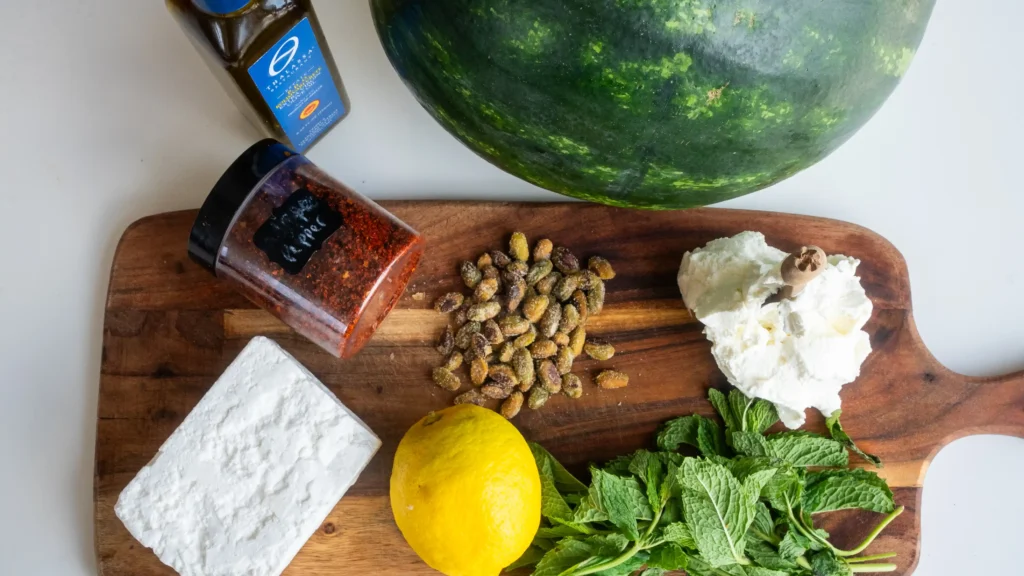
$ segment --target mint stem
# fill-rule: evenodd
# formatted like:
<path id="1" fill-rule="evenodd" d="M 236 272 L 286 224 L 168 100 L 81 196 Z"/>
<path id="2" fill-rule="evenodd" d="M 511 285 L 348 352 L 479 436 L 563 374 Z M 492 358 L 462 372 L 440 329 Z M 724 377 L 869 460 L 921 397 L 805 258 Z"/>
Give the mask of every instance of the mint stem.
<path id="1" fill-rule="evenodd" d="M 657 526 L 660 521 L 662 515 L 667 502 L 665 502 L 657 512 L 654 518 L 651 522 L 642 538 L 639 540 L 643 541 L 647 540 L 651 535 Z"/>
<path id="2" fill-rule="evenodd" d="M 854 558 L 847 558 L 846 562 L 850 564 L 860 563 L 886 559 L 895 557 L 898 555 L 895 553 L 885 553 L 883 554 L 879 554 L 867 556 L 863 556 Z"/>
<path id="3" fill-rule="evenodd" d="M 904 512 L 905 508 L 903 505 L 897 508 L 878 524 L 875 528 L 865 539 L 860 545 L 853 549 L 848 551 L 834 549 L 836 554 L 843 557 L 854 556 L 864 551 L 891 522 Z"/>
<path id="4" fill-rule="evenodd" d="M 766 534 L 752 527 L 751 530 L 757 537 L 770 543 L 777 547 L 781 543 L 781 539 L 773 534 Z"/>
<path id="5" fill-rule="evenodd" d="M 787 511 L 789 518 L 792 523 L 802 535 L 831 549 L 838 555 L 840 551 L 833 546 L 826 540 L 820 537 L 816 534 L 810 528 L 805 526 L 802 519 L 798 519 L 793 513 L 791 507 Z"/>
<path id="6" fill-rule="evenodd" d="M 608 562 L 589 567 L 583 570 L 571 573 L 575 576 L 583 576 L 596 573 L 616 567 L 627 561 L 635 555 L 641 550 L 641 542 L 637 541 L 630 549 L 620 556 Z"/>
<path id="7" fill-rule="evenodd" d="M 892 572 L 898 568 L 895 564 L 887 563 L 882 564 L 854 564 L 849 566 L 852 573 L 873 573 Z"/>
<path id="8" fill-rule="evenodd" d="M 570 573 L 574 576 L 584 576 L 617 567 L 631 558 L 644 549 L 645 543 L 654 531 L 659 522 L 664 510 L 664 505 L 658 511 L 642 537 L 637 540 L 631 548 L 618 557 L 608 562 L 588 567 L 577 572 L 569 571 L 562 573 L 565 574 Z"/>
<path id="9" fill-rule="evenodd" d="M 797 518 L 789 508 L 788 512 L 789 518 L 793 523 L 802 535 L 816 541 L 829 548 L 839 557 L 846 557 L 855 556 L 859 554 L 869 547 L 882 531 L 906 509 L 903 505 L 897 508 L 878 524 L 859 546 L 851 550 L 846 550 L 838 549 L 826 540 L 816 535 L 810 528 L 805 526 L 802 520 Z"/>

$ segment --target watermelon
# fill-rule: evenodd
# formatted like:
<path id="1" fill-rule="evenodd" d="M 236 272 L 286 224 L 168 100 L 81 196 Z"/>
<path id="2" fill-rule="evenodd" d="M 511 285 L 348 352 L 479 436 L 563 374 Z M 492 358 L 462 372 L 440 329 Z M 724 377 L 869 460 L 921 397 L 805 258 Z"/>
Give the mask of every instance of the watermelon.
<path id="1" fill-rule="evenodd" d="M 774 184 L 820 161 L 854 134 L 878 110 L 908 69 L 931 15 L 933 0 L 371 0 L 373 17 L 386 54 L 416 98 L 437 121 L 479 155 L 508 172 L 544 188 L 573 197 L 614 205 L 660 209 L 685 208 L 727 200 Z"/>

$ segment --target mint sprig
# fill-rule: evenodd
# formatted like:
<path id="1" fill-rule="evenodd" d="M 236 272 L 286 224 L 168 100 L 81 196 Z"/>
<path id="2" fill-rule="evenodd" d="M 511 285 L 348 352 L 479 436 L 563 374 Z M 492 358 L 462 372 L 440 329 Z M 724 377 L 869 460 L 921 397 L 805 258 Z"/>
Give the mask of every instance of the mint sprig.
<path id="1" fill-rule="evenodd" d="M 725 424 L 695 414 L 666 422 L 657 437 L 658 451 L 641 450 L 590 469 L 590 485 L 579 481 L 539 445 L 531 444 L 542 482 L 542 515 L 544 519 L 529 550 L 508 569 L 532 566 L 534 576 L 657 576 L 682 569 L 692 576 L 838 576 L 895 570 L 896 565 L 884 562 L 895 554 L 862 555 L 882 530 L 904 510 L 894 505 L 892 493 L 883 479 L 868 470 L 848 469 L 848 450 L 871 460 L 843 433 L 837 414 L 828 420 L 832 439 L 803 431 L 764 434 L 779 419 L 773 404 L 732 391 L 727 395 L 713 389 L 708 397 Z M 888 515 L 852 550 L 841 550 L 830 543 L 828 533 L 814 526 L 813 515 L 848 509 L 862 509 Z M 702 456 L 686 456 L 676 451 L 689 446 Z"/>
<path id="2" fill-rule="evenodd" d="M 826 419 L 826 426 L 832 438 L 846 446 L 849 450 L 878 468 L 883 468 L 883 465 L 879 457 L 862 451 L 845 431 L 840 421 L 842 410 L 837 410 L 831 416 Z"/>

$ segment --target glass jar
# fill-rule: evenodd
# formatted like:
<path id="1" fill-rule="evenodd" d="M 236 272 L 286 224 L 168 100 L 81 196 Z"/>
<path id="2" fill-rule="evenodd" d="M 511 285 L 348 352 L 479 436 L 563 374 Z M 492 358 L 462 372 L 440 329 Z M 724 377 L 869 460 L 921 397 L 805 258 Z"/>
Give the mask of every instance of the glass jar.
<path id="1" fill-rule="evenodd" d="M 422 255 L 424 244 L 422 236 L 376 204 L 327 175 L 312 162 L 270 138 L 254 145 L 232 164 L 205 201 L 190 234 L 188 250 L 191 258 L 233 285 L 242 294 L 336 357 L 347 358 L 359 351 L 400 298 Z"/>

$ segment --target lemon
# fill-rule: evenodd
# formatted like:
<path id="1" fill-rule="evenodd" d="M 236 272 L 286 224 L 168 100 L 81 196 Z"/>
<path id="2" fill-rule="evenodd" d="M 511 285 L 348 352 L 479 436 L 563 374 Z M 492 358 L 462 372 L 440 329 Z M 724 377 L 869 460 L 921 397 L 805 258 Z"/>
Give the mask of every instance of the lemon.
<path id="1" fill-rule="evenodd" d="M 404 436 L 397 449 L 390 485 L 391 506 L 397 525 L 413 550 L 431 567 L 449 576 L 495 576 L 506 566 L 516 561 L 529 546 L 540 524 L 541 488 L 538 470 L 529 446 L 516 428 L 501 416 L 487 409 L 467 404 L 431 413 L 415 424 Z"/>

